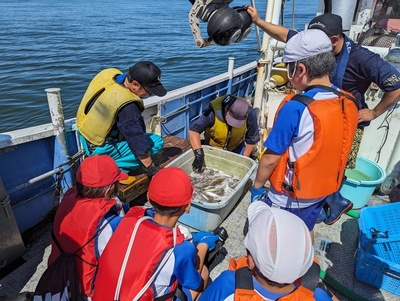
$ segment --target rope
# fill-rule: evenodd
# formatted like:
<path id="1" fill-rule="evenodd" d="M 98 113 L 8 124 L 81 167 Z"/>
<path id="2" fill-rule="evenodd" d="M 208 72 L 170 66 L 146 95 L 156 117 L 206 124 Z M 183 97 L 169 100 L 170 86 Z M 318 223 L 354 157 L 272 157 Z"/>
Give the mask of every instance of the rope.
<path id="1" fill-rule="evenodd" d="M 168 120 L 168 118 L 176 115 L 189 109 L 190 108 L 190 104 L 185 104 L 185 105 L 181 107 L 162 116 L 156 115 L 152 116 L 150 123 L 150 128 L 152 133 L 154 133 L 156 129 L 157 124 L 165 124 Z"/>

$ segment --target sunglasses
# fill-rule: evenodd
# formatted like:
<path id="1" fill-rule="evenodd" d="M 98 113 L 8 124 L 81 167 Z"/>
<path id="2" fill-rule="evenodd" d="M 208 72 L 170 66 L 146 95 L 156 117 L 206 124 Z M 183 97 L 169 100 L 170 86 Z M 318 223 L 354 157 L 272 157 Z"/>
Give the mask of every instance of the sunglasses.
<path id="1" fill-rule="evenodd" d="M 294 64 L 294 66 L 292 74 L 290 76 L 290 72 L 291 66 L 289 65 L 293 63 L 287 63 L 287 75 L 289 80 L 292 80 L 296 71 L 298 63 L 298 61 L 295 61 Z"/>

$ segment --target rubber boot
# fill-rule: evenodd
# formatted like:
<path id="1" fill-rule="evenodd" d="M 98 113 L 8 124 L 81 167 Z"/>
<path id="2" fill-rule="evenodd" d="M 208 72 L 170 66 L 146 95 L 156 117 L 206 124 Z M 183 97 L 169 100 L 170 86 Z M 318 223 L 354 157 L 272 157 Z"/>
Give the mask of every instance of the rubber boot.
<path id="1" fill-rule="evenodd" d="M 327 219 L 327 214 L 325 208 L 324 209 L 325 205 L 322 209 L 321 207 L 321 210 L 317 219 L 316 223 L 320 223 L 324 221 L 325 221 L 326 217 Z"/>
<path id="2" fill-rule="evenodd" d="M 352 209 L 353 205 L 353 203 L 349 200 L 341 196 L 340 192 L 338 191 L 326 197 L 325 201 L 326 203 L 329 207 L 328 213 L 326 219 L 325 218 L 324 223 L 328 225 L 332 225 L 334 223 L 338 220 L 339 220 L 342 214 L 347 212 Z"/>

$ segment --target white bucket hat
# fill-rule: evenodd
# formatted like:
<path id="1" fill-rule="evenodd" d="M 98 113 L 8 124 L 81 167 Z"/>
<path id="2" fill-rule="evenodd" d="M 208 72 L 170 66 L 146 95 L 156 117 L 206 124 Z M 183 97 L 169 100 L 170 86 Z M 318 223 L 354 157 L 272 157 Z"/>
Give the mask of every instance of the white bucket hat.
<path id="1" fill-rule="evenodd" d="M 249 229 L 244 242 L 247 249 L 253 258 L 256 266 L 264 277 L 270 280 L 281 284 L 288 283 L 292 283 L 297 279 L 305 274 L 312 265 L 314 255 L 314 251 L 310 234 L 308 229 L 303 221 L 297 216 L 289 212 L 282 209 L 270 207 L 263 202 L 258 201 L 250 204 L 248 209 Z"/>

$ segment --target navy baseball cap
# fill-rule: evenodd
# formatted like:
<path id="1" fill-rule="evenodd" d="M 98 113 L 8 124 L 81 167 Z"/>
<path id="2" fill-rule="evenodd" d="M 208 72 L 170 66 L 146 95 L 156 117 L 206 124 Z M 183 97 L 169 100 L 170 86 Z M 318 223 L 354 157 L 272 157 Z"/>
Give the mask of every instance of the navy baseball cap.
<path id="1" fill-rule="evenodd" d="M 323 31 L 330 37 L 334 35 L 338 35 L 343 33 L 342 24 L 342 19 L 339 15 L 327 13 L 327 14 L 320 15 L 311 20 L 308 26 L 308 29 L 319 29 Z"/>
<path id="2" fill-rule="evenodd" d="M 141 85 L 145 88 L 150 91 L 154 94 L 158 96 L 164 96 L 167 92 L 161 83 L 160 79 L 161 75 L 161 71 L 154 63 L 147 61 L 142 61 L 137 63 L 130 67 L 128 73 L 131 80 L 136 80 Z"/>

